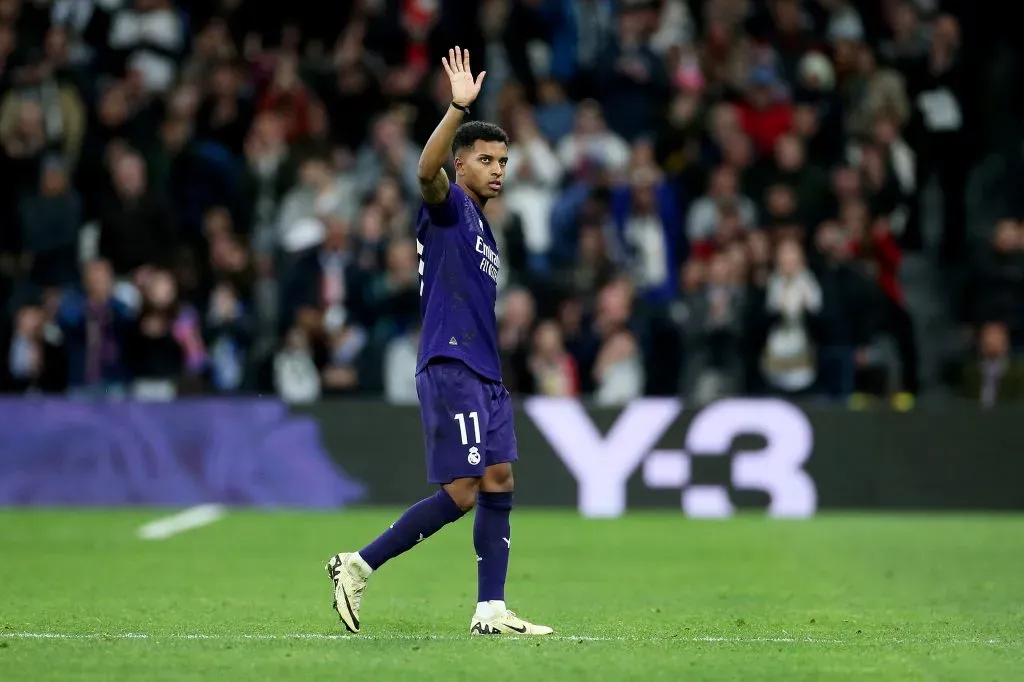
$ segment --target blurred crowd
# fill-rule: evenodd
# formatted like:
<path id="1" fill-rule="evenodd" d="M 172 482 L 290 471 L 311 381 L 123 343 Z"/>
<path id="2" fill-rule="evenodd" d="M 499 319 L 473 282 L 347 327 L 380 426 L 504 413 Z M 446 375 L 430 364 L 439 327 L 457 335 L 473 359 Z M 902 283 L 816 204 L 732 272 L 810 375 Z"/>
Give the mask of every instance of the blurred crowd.
<path id="1" fill-rule="evenodd" d="M 501 250 L 499 321 L 506 383 L 515 394 L 584 395 L 611 406 L 641 395 L 681 395 L 700 403 L 724 396 L 765 394 L 844 400 L 863 393 L 894 398 L 905 407 L 921 392 L 918 354 L 923 340 L 900 282 L 903 260 L 923 251 L 922 187 L 933 181 L 941 193 L 941 240 L 927 259 L 966 276 L 950 304 L 972 340 L 955 388 L 986 404 L 1024 393 L 1024 373 L 1014 352 L 1024 341 L 1024 227 L 1012 216 L 995 226 L 990 248 L 975 249 L 969 238 L 964 194 L 972 158 L 972 93 L 959 16 L 937 0 L 465 0 L 339 0 L 328 9 L 306 0 L 269 4 L 246 0 L 0 0 L 0 286 L 3 389 L 159 400 L 190 393 L 275 393 L 294 403 L 329 395 L 385 395 L 394 402 L 415 402 L 414 368 L 419 329 L 417 257 L 411 231 L 418 200 L 415 160 L 451 96 L 439 59 L 455 43 L 471 50 L 475 69 L 489 72 L 474 115 L 503 125 L 512 137 L 504 194 L 486 207 Z"/>

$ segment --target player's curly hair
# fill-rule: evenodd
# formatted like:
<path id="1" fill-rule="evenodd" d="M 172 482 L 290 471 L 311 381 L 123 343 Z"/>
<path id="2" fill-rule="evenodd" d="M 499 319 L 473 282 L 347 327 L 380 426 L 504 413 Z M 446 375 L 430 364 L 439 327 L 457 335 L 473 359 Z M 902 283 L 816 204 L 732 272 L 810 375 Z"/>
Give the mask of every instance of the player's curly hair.
<path id="1" fill-rule="evenodd" d="M 472 147 L 477 140 L 488 142 L 501 142 L 508 145 L 509 138 L 506 132 L 500 127 L 491 123 L 480 121 L 470 121 L 459 126 L 455 134 L 452 146 L 452 154 L 456 156 L 460 149 Z"/>

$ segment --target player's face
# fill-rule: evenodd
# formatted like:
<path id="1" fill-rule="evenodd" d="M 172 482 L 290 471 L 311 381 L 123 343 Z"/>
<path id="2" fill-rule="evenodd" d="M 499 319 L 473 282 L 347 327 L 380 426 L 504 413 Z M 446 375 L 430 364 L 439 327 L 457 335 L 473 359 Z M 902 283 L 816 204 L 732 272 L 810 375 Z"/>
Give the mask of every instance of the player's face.
<path id="1" fill-rule="evenodd" d="M 502 188 L 508 155 L 507 146 L 501 142 L 489 142 L 477 140 L 472 147 L 461 150 L 456 161 L 456 168 L 463 185 L 470 190 L 479 198 L 485 201 L 498 195 Z"/>

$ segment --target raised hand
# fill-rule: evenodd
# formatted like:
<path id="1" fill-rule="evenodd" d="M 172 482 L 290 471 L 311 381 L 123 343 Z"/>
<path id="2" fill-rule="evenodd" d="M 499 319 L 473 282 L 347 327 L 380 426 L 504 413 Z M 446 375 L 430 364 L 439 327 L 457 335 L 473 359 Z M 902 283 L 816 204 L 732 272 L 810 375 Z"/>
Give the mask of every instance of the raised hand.
<path id="1" fill-rule="evenodd" d="M 486 71 L 479 73 L 474 81 L 471 71 L 469 50 L 462 51 L 458 45 L 453 50 L 449 50 L 448 58 L 442 58 L 442 63 L 450 79 L 453 101 L 462 106 L 468 106 L 478 97 Z"/>

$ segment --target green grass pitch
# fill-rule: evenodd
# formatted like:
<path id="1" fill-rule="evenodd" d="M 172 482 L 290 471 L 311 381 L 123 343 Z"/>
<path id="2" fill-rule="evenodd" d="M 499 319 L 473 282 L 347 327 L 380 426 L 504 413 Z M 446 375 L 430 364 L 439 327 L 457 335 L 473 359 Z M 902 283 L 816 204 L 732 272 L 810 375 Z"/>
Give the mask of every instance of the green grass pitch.
<path id="1" fill-rule="evenodd" d="M 395 510 L 360 510 L 326 513 L 236 511 L 216 523 L 159 541 L 137 540 L 137 527 L 162 515 L 161 511 L 0 511 L 0 680 L 40 682 L 51 680 L 241 681 L 266 680 L 552 680 L 561 682 L 619 680 L 895 680 L 1024 681 L 1024 516 L 823 516 L 809 521 L 783 522 L 748 516 L 728 521 L 688 521 L 677 513 L 634 513 L 620 520 L 586 521 L 569 512 L 522 510 L 514 513 L 508 604 L 524 616 L 557 628 L 553 639 L 468 638 L 467 631 L 476 594 L 470 518 L 446 529 L 373 576 L 363 602 L 363 635 L 346 638 L 333 610 L 323 563 L 333 552 L 357 548 L 393 520 Z"/>

